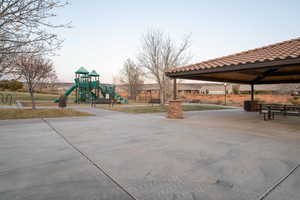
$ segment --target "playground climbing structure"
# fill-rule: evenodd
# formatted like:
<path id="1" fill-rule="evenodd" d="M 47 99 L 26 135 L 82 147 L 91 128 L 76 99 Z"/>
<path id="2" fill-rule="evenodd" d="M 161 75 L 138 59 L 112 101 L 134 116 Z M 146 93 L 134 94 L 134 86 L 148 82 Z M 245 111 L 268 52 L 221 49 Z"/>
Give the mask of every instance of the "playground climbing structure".
<path id="1" fill-rule="evenodd" d="M 100 81 L 99 74 L 94 70 L 90 72 L 89 72 L 84 68 L 82 67 L 76 71 L 75 74 L 75 82 L 64 94 L 65 97 L 69 96 L 74 90 L 75 92 L 75 102 L 78 103 L 96 103 L 111 102 L 128 103 L 128 100 L 125 98 L 116 93 L 114 85 L 104 84 L 100 83 Z M 55 102 L 58 102 L 58 99 L 55 99 Z"/>

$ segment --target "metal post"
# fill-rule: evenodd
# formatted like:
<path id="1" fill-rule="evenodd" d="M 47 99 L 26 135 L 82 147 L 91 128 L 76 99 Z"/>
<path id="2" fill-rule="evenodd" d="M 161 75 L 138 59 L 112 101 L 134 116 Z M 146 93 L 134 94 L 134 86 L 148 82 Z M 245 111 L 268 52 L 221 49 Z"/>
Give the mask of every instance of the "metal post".
<path id="1" fill-rule="evenodd" d="M 224 105 L 227 105 L 227 83 L 224 83 Z"/>
<path id="2" fill-rule="evenodd" d="M 176 100 L 177 98 L 177 87 L 176 78 L 174 78 L 173 81 L 173 100 Z"/>
<path id="3" fill-rule="evenodd" d="M 254 84 L 251 84 L 251 101 L 254 101 Z"/>
<path id="4" fill-rule="evenodd" d="M 79 86 L 77 86 L 76 89 L 75 97 L 76 96 L 75 98 L 77 99 L 75 100 L 77 105 L 79 103 L 78 100 L 78 95 L 79 97 L 78 92 L 79 92 L 78 89 Z M 75 74 L 75 80 L 79 77 L 77 76 L 79 75 Z"/>

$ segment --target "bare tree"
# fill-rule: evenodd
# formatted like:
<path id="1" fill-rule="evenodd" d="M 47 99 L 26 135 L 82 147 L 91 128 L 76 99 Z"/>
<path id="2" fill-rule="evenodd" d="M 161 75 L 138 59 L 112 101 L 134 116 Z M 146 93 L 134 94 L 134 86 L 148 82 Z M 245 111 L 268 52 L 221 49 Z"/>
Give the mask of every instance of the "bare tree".
<path id="1" fill-rule="evenodd" d="M 7 65 L 7 62 L 3 62 L 9 57 L 15 57 L 20 55 L 29 53 L 44 54 L 50 53 L 57 49 L 61 45 L 62 41 L 58 39 L 57 35 L 55 33 L 51 33 L 50 30 L 54 28 L 64 27 L 68 27 L 67 25 L 59 24 L 53 24 L 48 21 L 52 18 L 56 16 L 55 10 L 64 6 L 68 3 L 63 0 L 0 0 L 0 77 L 6 73 L 11 71 L 10 67 L 15 65 Z"/>
<path id="2" fill-rule="evenodd" d="M 27 82 L 28 92 L 30 93 L 32 104 L 32 109 L 36 109 L 35 99 L 34 95 L 35 91 L 35 88 L 41 83 L 53 76 L 54 72 L 55 73 L 52 62 L 48 59 L 45 59 L 39 56 L 20 56 L 17 61 L 16 64 L 16 69 L 15 73 Z"/>
<path id="3" fill-rule="evenodd" d="M 136 102 L 136 98 L 141 85 L 143 84 L 143 72 L 135 63 L 135 62 L 130 59 L 127 59 L 124 63 L 123 68 L 121 72 L 121 80 L 120 78 L 121 83 L 125 85 L 127 89 L 127 91 L 131 99 L 134 99 Z"/>
<path id="4" fill-rule="evenodd" d="M 56 86 L 58 79 L 57 75 L 55 70 L 52 71 L 52 72 L 48 74 L 47 78 L 41 80 L 37 87 L 38 87 L 39 90 L 42 91 L 42 89 L 49 88 L 54 89 Z"/>
<path id="5" fill-rule="evenodd" d="M 190 46 L 190 37 L 185 37 L 181 43 L 182 44 L 177 45 L 169 36 L 165 36 L 161 31 L 157 30 L 151 30 L 144 35 L 142 41 L 142 46 L 140 55 L 138 57 L 139 65 L 152 75 L 151 76 L 155 80 L 159 87 L 161 103 L 164 104 L 169 93 L 171 85 L 170 79 L 165 75 L 165 71 L 186 63 L 190 57 L 187 52 Z"/>
<path id="6" fill-rule="evenodd" d="M 13 71 L 14 67 L 15 59 L 15 55 L 0 54 L 0 80 L 4 75 L 9 74 Z"/>

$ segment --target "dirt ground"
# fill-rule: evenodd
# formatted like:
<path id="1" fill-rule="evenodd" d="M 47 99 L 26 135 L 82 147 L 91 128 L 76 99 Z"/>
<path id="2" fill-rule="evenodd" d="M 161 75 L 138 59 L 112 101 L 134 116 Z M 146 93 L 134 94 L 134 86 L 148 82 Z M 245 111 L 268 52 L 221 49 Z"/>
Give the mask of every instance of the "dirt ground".
<path id="1" fill-rule="evenodd" d="M 289 104 L 293 103 L 300 104 L 300 97 L 294 97 L 290 95 L 284 95 L 264 94 L 256 94 L 254 99 L 268 103 L 274 103 Z M 188 101 L 198 99 L 203 103 L 205 103 L 224 104 L 225 98 L 224 94 L 210 94 L 206 95 L 194 94 L 187 94 L 178 96 L 181 100 Z M 231 105 L 235 105 L 242 106 L 244 101 L 252 99 L 251 98 L 251 96 L 246 94 L 242 94 L 238 95 L 234 94 L 227 94 L 226 97 L 227 104 Z M 139 95 L 137 99 L 142 102 L 147 102 L 147 98 L 149 101 L 150 97 L 151 96 Z M 159 98 L 158 94 L 152 94 L 151 98 L 156 99 L 154 98 Z M 122 95 L 127 98 L 129 97 L 125 93 L 122 93 Z"/>
<path id="2" fill-rule="evenodd" d="M 258 94 L 260 95 L 255 95 L 255 99 L 269 103 L 274 103 L 291 104 L 293 97 L 289 95 L 281 95 L 263 94 Z M 185 95 L 185 97 L 184 98 L 188 100 L 191 99 L 199 99 L 203 101 L 203 102 L 207 101 L 208 102 L 224 102 L 225 98 L 225 96 L 223 95 Z M 227 94 L 226 97 L 227 102 L 230 103 L 236 104 L 237 103 L 241 104 L 245 101 L 250 99 L 251 98 L 250 95 L 243 95 Z M 297 98 L 296 96 L 296 103 L 297 101 L 300 105 L 300 98 Z"/>

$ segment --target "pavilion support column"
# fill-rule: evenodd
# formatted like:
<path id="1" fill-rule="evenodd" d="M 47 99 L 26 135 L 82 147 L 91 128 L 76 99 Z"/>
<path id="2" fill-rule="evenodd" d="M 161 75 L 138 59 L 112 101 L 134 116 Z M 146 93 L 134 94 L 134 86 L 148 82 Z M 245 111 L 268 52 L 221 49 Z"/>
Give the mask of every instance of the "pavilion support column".
<path id="1" fill-rule="evenodd" d="M 251 100 L 248 100 L 244 102 L 244 110 L 251 112 L 256 111 L 258 110 L 259 102 L 255 100 L 254 99 L 254 85 L 252 82 L 251 87 Z"/>
<path id="2" fill-rule="evenodd" d="M 182 107 L 181 102 L 180 100 L 177 100 L 177 83 L 175 77 L 173 80 L 173 99 L 169 101 L 167 113 L 167 118 L 174 119 L 182 119 L 183 117 Z"/>
<path id="3" fill-rule="evenodd" d="M 177 98 L 177 80 L 175 77 L 173 80 L 173 100 L 176 100 Z"/>
<path id="4" fill-rule="evenodd" d="M 254 84 L 251 84 L 251 101 L 254 101 Z"/>

